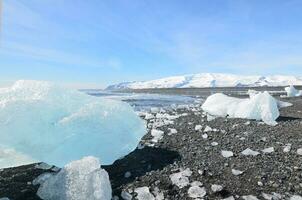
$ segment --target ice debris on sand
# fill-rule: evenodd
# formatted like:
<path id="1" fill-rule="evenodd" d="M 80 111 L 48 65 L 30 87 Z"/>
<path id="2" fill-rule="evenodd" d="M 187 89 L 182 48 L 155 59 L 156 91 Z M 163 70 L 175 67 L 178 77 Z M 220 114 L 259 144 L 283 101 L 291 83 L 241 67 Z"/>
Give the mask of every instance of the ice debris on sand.
<path id="1" fill-rule="evenodd" d="M 197 185 L 195 185 L 191 186 L 188 190 L 188 195 L 190 198 L 194 198 L 194 199 L 198 198 L 202 198 L 207 194 L 206 191 L 205 187 L 201 187 Z"/>
<path id="2" fill-rule="evenodd" d="M 0 89 L 0 153 L 4 149 L 12 149 L 20 154 L 29 157 L 27 162 L 19 163 L 5 162 L 11 158 L 4 158 L 0 167 L 8 167 L 17 165 L 26 164 L 32 160 L 45 162 L 56 165 L 60 167 L 73 160 L 77 160 L 85 156 L 91 155 L 100 158 L 104 164 L 110 164 L 117 159 L 127 154 L 135 149 L 140 139 L 146 133 L 145 123 L 137 115 L 129 105 L 120 101 L 110 100 L 92 96 L 83 93 L 75 90 L 66 89 L 48 82 L 34 81 L 17 81 L 13 86 Z"/>
<path id="3" fill-rule="evenodd" d="M 180 188 L 182 188 L 188 185 L 189 185 L 189 181 L 188 176 L 189 178 L 192 174 L 192 171 L 188 168 L 184 170 L 177 173 L 172 174 L 170 175 L 170 179 L 172 183 L 172 184 L 176 185 Z"/>
<path id="4" fill-rule="evenodd" d="M 232 151 L 227 151 L 223 150 L 222 149 L 221 154 L 224 158 L 228 158 L 233 156 L 234 155 Z"/>
<path id="5" fill-rule="evenodd" d="M 264 122 L 269 125 L 275 125 L 277 124 L 276 120 L 279 116 L 279 111 L 278 107 L 277 100 L 271 96 L 268 92 L 262 92 L 251 96 L 250 98 L 244 99 L 237 98 L 228 96 L 221 93 L 217 93 L 212 95 L 208 97 L 202 106 L 202 109 L 209 114 L 215 116 L 235 118 L 242 118 L 260 120 Z"/>
<path id="6" fill-rule="evenodd" d="M 155 143 L 159 141 L 159 140 L 163 138 L 164 131 L 159 130 L 155 129 L 152 129 L 151 132 L 152 137 L 153 135 L 152 142 L 156 142 Z"/>
<path id="7" fill-rule="evenodd" d="M 111 198 L 112 192 L 108 174 L 105 170 L 100 168 L 100 164 L 98 159 L 94 157 L 85 157 L 80 160 L 74 161 L 68 164 L 63 168 L 56 174 L 50 174 L 50 173 L 40 175 L 37 179 L 36 183 L 40 184 L 37 194 L 39 197 L 45 200 L 76 200 L 80 199 L 101 200 L 110 200 Z M 41 176 L 46 177 L 41 179 Z"/>
<path id="8" fill-rule="evenodd" d="M 137 197 L 135 197 L 139 200 L 155 200 L 155 197 L 150 193 L 149 188 L 145 186 L 146 187 L 141 187 L 137 188 L 134 190 L 137 194 Z"/>
<path id="9" fill-rule="evenodd" d="M 260 153 L 249 148 L 248 148 L 243 151 L 241 153 L 246 156 L 256 156 L 260 154 Z"/>
<path id="10" fill-rule="evenodd" d="M 232 174 L 236 176 L 243 174 L 244 172 L 239 170 L 233 169 L 232 170 Z"/>

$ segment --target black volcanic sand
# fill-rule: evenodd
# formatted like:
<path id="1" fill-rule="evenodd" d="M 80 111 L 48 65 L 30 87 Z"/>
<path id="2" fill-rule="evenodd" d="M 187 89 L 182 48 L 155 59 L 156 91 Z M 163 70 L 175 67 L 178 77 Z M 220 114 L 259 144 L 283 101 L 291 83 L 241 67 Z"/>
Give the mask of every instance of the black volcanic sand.
<path id="1" fill-rule="evenodd" d="M 302 98 L 282 99 L 294 103 L 292 107 L 281 109 L 281 115 L 276 126 L 269 126 L 253 120 L 218 118 L 208 122 L 198 107 L 179 108 L 175 110 L 165 111 L 171 115 L 187 114 L 173 120 L 174 123 L 156 128 L 165 132 L 162 139 L 157 143 L 152 143 L 150 129 L 140 142 L 146 147 L 137 149 L 128 155 L 109 166 L 103 166 L 109 173 L 115 198 L 119 197 L 122 191 L 128 192 L 135 199 L 135 188 L 146 186 L 149 187 L 151 193 L 163 192 L 165 199 L 178 200 L 194 199 L 187 196 L 190 185 L 180 189 L 170 181 L 170 175 L 187 168 L 192 171 L 192 175 L 188 177 L 190 182 L 200 181 L 206 189 L 207 194 L 202 199 L 222 199 L 232 196 L 236 199 L 242 199 L 242 195 L 253 195 L 263 200 L 262 193 L 272 194 L 274 192 L 282 195 L 281 199 L 288 199 L 292 195 L 302 195 L 302 156 L 297 154 L 297 149 L 302 147 Z M 45 170 L 37 169 L 33 165 L 19 167 L 0 170 L 0 197 L 8 197 L 12 199 L 39 199 L 35 195 L 36 188 L 30 182 Z M 240 153 L 248 148 L 261 153 L 256 156 L 245 156 Z M 222 150 L 233 151 L 234 157 L 226 158 L 220 154 Z M 223 190 L 219 192 L 212 192 L 211 187 L 214 183 L 223 186 Z M 204 140 L 203 136 L 206 125 L 218 131 L 207 131 L 208 138 Z M 260 150 L 274 146 L 274 153 L 264 153 Z M 157 124 L 158 119 L 147 120 L 149 128 Z M 291 152 L 284 153 L 283 149 L 286 144 L 291 144 Z M 243 174 L 236 176 L 232 174 L 232 169 L 243 171 Z M 169 128 L 177 129 L 177 133 L 169 135 Z M 195 130 L 195 125 L 203 125 L 201 130 Z M 130 172 L 131 176 L 126 179 L 125 172 Z M 217 146 L 210 145 L 213 142 L 218 142 Z"/>

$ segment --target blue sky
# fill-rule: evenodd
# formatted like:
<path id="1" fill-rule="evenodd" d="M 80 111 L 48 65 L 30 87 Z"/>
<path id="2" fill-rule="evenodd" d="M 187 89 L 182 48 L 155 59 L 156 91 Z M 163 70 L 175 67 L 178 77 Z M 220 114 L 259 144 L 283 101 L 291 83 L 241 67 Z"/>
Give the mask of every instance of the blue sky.
<path id="1" fill-rule="evenodd" d="M 0 45 L 0 86 L 18 79 L 33 79 L 54 81 L 78 87 L 103 87 L 109 84 L 123 81 L 156 79 L 167 76 L 207 72 L 214 72 L 244 74 L 285 74 L 302 75 L 302 20 L 302 0 L 147 0 L 2 0 L 2 11 Z"/>

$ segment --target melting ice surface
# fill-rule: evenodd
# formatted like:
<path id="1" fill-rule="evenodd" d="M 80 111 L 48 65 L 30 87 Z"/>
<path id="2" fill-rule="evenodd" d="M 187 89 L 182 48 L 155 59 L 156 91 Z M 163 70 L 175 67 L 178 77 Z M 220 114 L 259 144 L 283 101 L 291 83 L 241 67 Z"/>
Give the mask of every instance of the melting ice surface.
<path id="1" fill-rule="evenodd" d="M 47 82 L 31 81 L 17 81 L 12 87 L 0 89 L 0 168 L 29 163 L 34 160 L 56 165 L 60 167 L 73 160 L 77 160 L 85 156 L 94 156 L 99 158 L 103 164 L 110 164 L 115 160 L 131 152 L 137 145 L 142 136 L 145 134 L 145 124 L 137 115 L 129 105 L 123 102 L 99 98 L 82 93 L 78 91 L 65 89 Z M 11 153 L 15 153 L 17 161 L 19 157 L 26 158 L 22 163 L 16 162 L 11 158 Z"/>

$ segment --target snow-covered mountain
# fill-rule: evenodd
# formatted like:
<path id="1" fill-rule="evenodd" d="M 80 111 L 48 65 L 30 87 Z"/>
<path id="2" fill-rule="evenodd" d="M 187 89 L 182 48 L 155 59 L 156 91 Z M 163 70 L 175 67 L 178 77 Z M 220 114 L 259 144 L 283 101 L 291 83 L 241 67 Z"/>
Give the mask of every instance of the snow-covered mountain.
<path id="1" fill-rule="evenodd" d="M 169 77 L 155 80 L 146 81 L 128 82 L 107 86 L 107 90 L 128 89 L 135 89 L 158 88 L 193 88 L 216 87 L 246 87 L 269 86 L 285 86 L 293 84 L 294 85 L 302 85 L 302 76 L 286 76 L 282 75 L 262 76 L 247 76 L 230 74 L 214 73 L 203 73 L 199 74 Z"/>

